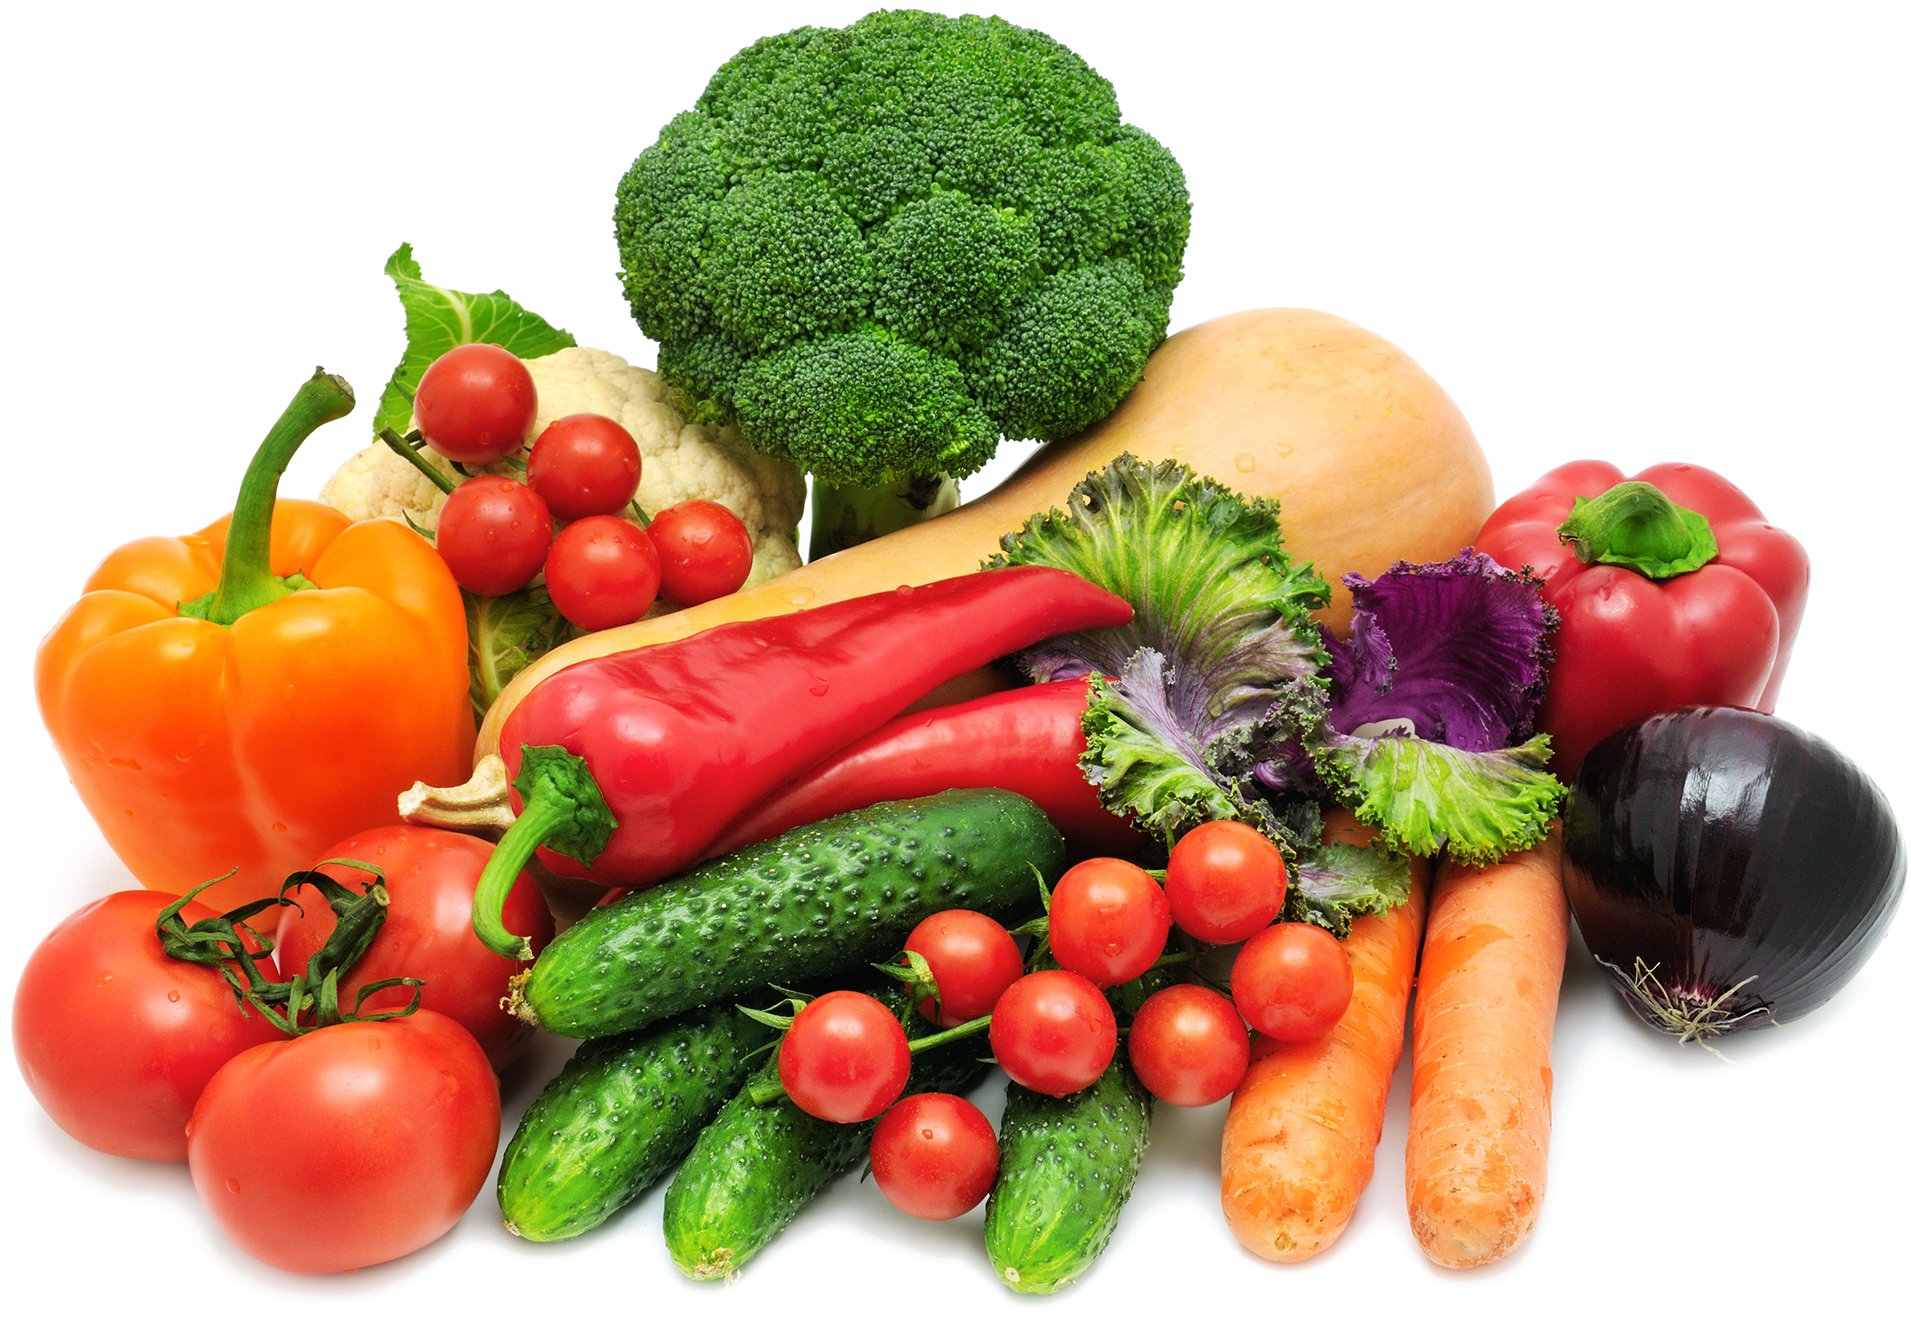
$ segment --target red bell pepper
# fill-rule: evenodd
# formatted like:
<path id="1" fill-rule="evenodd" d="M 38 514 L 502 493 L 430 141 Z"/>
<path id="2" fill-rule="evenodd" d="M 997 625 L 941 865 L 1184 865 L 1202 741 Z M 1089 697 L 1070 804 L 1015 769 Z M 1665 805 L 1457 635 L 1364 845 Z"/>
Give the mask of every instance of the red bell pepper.
<path id="1" fill-rule="evenodd" d="M 1553 738 L 1552 772 L 1569 781 L 1587 752 L 1608 734 L 1651 713 L 1697 704 L 1737 706 L 1772 713 L 1805 605 L 1809 576 L 1808 558 L 1797 540 L 1771 525 L 1748 497 L 1721 476 L 1691 464 L 1658 464 L 1629 479 L 1607 462 L 1579 461 L 1557 468 L 1495 511 L 1478 535 L 1476 547 L 1504 566 L 1528 566 L 1544 580 L 1543 596 L 1561 615 L 1550 681 L 1537 725 Z"/>
<path id="2" fill-rule="evenodd" d="M 496 921 L 496 909 L 533 850 L 557 873 L 630 888 L 651 885 L 693 863 L 743 810 L 884 723 L 943 682 L 1052 635 L 1125 624 L 1134 614 L 1127 601 L 1069 572 L 1040 566 L 994 570 L 829 604 L 804 612 L 721 625 L 682 640 L 581 661 L 546 678 L 512 711 L 499 742 L 519 814 L 486 867 L 474 905 L 474 926 L 482 942 L 505 956 L 529 956 L 522 941 Z"/>
<path id="3" fill-rule="evenodd" d="M 1071 856 L 1128 855 L 1149 841 L 1129 823 L 1107 811 L 1079 767 L 1087 748 L 1080 721 L 1090 695 L 1086 677 L 1011 689 L 964 702 L 900 716 L 843 749 L 794 782 L 781 787 L 740 815 L 706 851 L 706 859 L 775 837 L 791 829 L 880 802 L 924 796 L 955 788 L 1001 788 L 1029 797 L 1050 816 L 1070 846 Z"/>

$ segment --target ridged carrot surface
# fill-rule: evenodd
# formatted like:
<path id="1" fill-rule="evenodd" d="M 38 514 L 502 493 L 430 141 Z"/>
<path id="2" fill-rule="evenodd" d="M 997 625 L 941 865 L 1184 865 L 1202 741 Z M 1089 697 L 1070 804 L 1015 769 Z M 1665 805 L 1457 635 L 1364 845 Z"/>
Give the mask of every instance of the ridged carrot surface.
<path id="1" fill-rule="evenodd" d="M 1557 828 L 1541 846 L 1481 870 L 1449 864 L 1441 868 L 1434 885 L 1415 1007 L 1411 1114 L 1405 1161 L 1411 1229 L 1430 1260 L 1451 1268 L 1467 1268 L 1500 1259 L 1518 1246 L 1536 1219 L 1545 1188 L 1551 1117 L 1551 1045 L 1567 943 L 1568 907 L 1560 875 L 1560 838 Z"/>
<path id="2" fill-rule="evenodd" d="M 1353 1000 L 1340 1022 L 1319 1041 L 1286 1045 L 1257 1036 L 1248 1073 L 1235 1093 L 1224 1127 L 1221 1162 L 1223 1215 L 1243 1246 L 1269 1260 L 1291 1262 L 1307 1259 L 1333 1243 L 1345 1228 L 1372 1174 L 1391 1075 L 1400 1057 L 1426 903 L 1426 863 L 1415 858 L 1411 899 L 1387 914 L 1356 920 L 1346 944 L 1354 972 Z M 1328 832 L 1359 844 L 1368 837 L 1342 829 Z"/>

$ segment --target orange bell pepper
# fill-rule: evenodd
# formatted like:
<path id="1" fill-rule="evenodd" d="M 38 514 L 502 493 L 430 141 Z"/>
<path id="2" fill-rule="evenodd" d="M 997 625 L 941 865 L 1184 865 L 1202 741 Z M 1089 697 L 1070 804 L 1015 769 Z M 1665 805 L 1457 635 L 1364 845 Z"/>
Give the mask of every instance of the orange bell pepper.
<path id="1" fill-rule="evenodd" d="M 355 522 L 315 501 L 275 499 L 278 480 L 298 444 L 319 425 L 351 411 L 352 392 L 342 379 L 320 373 L 307 382 L 254 458 L 233 514 L 190 536 L 139 539 L 109 554 L 38 649 L 35 679 L 40 712 L 73 783 L 113 849 L 144 886 L 177 894 L 236 869 L 200 899 L 221 910 L 276 892 L 287 873 L 306 868 L 334 841 L 375 826 L 399 823 L 395 797 L 414 782 L 459 783 L 469 772 L 474 730 L 467 690 L 465 619 L 459 590 L 436 550 L 414 532 L 390 521 Z"/>

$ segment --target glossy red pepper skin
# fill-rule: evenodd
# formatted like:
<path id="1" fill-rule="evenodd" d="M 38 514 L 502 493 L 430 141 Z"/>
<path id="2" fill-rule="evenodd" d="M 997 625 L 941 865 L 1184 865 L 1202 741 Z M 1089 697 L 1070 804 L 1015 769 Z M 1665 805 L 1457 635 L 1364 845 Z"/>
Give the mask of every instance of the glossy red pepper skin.
<path id="1" fill-rule="evenodd" d="M 618 825 L 591 867 L 543 848 L 538 855 L 556 872 L 608 885 L 640 887 L 658 882 L 697 860 L 738 815 L 777 788 L 893 718 L 939 684 L 1051 635 L 1124 624 L 1133 617 L 1128 602 L 1064 570 L 1032 567 L 994 570 L 834 603 L 804 612 L 722 625 L 678 641 L 583 661 L 546 678 L 512 712 L 500 738 L 500 754 L 515 779 L 523 746 L 558 746 L 584 760 Z"/>
<path id="2" fill-rule="evenodd" d="M 964 702 L 902 715 L 845 747 L 798 780 L 782 786 L 743 813 L 705 853 L 710 858 L 775 837 L 791 829 L 880 802 L 924 796 L 955 788 L 1002 788 L 1030 798 L 1049 815 L 1068 843 L 1071 856 L 1131 855 L 1147 843 L 1147 838 L 1101 805 L 1096 789 L 1084 778 L 1078 763 L 1087 750 L 1080 720 L 1089 698 L 1089 680 L 1084 678 L 1011 689 Z"/>
<path id="3" fill-rule="evenodd" d="M 1552 772 L 1569 781 L 1587 752 L 1608 734 L 1645 715 L 1695 704 L 1735 706 L 1772 713 L 1805 606 L 1809 577 L 1807 554 L 1797 540 L 1769 523 L 1751 499 L 1720 475 L 1691 464 L 1659 464 L 1629 478 L 1609 463 L 1588 460 L 1565 464 L 1498 508 L 1479 533 L 1475 546 L 1504 566 L 1530 566 L 1544 581 L 1542 595 L 1561 615 L 1555 661 L 1537 724 L 1553 738 Z M 1594 497 L 1626 480 L 1650 482 L 1680 507 L 1704 514 L 1718 543 L 1718 556 L 1695 571 L 1657 581 L 1624 566 L 1582 563 L 1557 535 L 1578 497 Z"/>

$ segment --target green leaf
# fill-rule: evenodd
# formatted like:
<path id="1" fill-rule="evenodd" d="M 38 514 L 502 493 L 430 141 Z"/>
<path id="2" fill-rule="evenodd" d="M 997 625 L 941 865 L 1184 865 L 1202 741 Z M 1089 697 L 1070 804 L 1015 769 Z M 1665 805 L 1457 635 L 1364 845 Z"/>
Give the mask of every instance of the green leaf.
<path id="1" fill-rule="evenodd" d="M 1001 540 L 1003 549 L 986 567 L 1038 564 L 1067 569 L 1131 602 L 1136 618 L 1125 627 L 1064 635 L 1032 648 L 1021 657 L 1036 678 L 1074 677 L 1092 671 L 1120 678 L 1130 657 L 1144 646 L 1162 653 L 1172 669 L 1200 675 L 1211 694 L 1225 700 L 1239 684 L 1261 691 L 1283 679 L 1314 673 L 1323 658 L 1319 631 L 1310 613 L 1329 600 L 1329 586 L 1310 564 L 1293 565 L 1283 548 L 1276 501 L 1246 498 L 1172 460 L 1151 465 L 1125 453 L 1075 486 L 1066 511 L 1050 510 Z"/>
<path id="2" fill-rule="evenodd" d="M 1295 868 L 1281 920 L 1304 921 L 1318 926 L 1345 940 L 1355 917 L 1383 913 L 1406 901 L 1410 891 L 1410 872 L 1406 858 L 1382 849 L 1335 843 L 1308 850 Z"/>
<path id="3" fill-rule="evenodd" d="M 400 433 L 409 431 L 416 386 L 431 363 L 455 346 L 476 342 L 496 344 L 523 358 L 541 357 L 576 344 L 574 337 L 518 305 L 502 290 L 486 294 L 469 294 L 425 283 L 409 243 L 404 243 L 389 258 L 384 272 L 394 280 L 405 314 L 407 343 L 405 353 L 381 396 L 371 425 L 374 436 L 387 426 Z"/>
<path id="4" fill-rule="evenodd" d="M 1466 865 L 1485 865 L 1538 844 L 1557 812 L 1567 788 L 1543 769 L 1550 755 L 1550 741 L 1544 733 L 1517 747 L 1475 754 L 1415 737 L 1341 738 L 1326 732 L 1313 751 L 1316 766 L 1361 821 L 1379 830 L 1390 849 L 1429 856 L 1444 846 L 1452 857 Z"/>
<path id="5" fill-rule="evenodd" d="M 464 592 L 469 653 L 470 699 L 479 722 L 504 687 L 518 674 L 550 650 L 570 638 L 572 630 L 553 605 L 544 586 L 532 586 L 502 596 L 486 597 Z"/>

